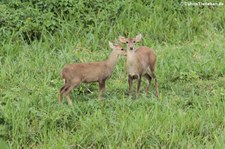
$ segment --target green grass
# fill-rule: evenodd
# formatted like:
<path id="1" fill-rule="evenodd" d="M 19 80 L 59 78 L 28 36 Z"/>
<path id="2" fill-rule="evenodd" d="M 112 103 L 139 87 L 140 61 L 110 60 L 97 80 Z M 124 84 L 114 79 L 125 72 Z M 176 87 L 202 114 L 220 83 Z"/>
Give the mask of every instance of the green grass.
<path id="1" fill-rule="evenodd" d="M 224 44 L 220 35 L 215 41 L 195 41 L 181 45 L 156 45 L 155 47 L 158 57 L 157 75 L 159 82 L 160 99 L 157 99 L 154 95 L 154 87 L 152 82 L 150 94 L 146 96 L 144 92 L 145 81 L 142 81 L 142 95 L 137 99 L 129 99 L 127 94 L 128 90 L 128 85 L 125 73 L 125 56 L 120 58 L 111 78 L 107 82 L 106 87 L 106 91 L 102 100 L 98 100 L 97 96 L 98 92 L 98 84 L 83 84 L 71 94 L 74 102 L 74 107 L 69 107 L 65 99 L 62 107 L 59 106 L 58 99 L 58 92 L 63 83 L 61 79 L 61 69 L 64 64 L 75 61 L 90 61 L 106 59 L 110 49 L 105 46 L 105 51 L 91 51 L 81 47 L 74 47 L 73 42 L 69 43 L 60 44 L 61 47 L 65 46 L 65 50 L 50 49 L 50 43 L 36 42 L 31 45 L 17 45 L 17 54 L 13 54 L 6 50 L 6 56 L 2 58 L 1 69 L 1 137 L 6 140 L 9 145 L 14 148 L 20 147 L 29 148 L 67 148 L 86 147 L 133 148 L 147 147 L 154 148 L 224 148 L 224 126 L 225 122 L 224 115 L 225 111 L 224 104 L 225 93 L 224 86 L 225 82 L 224 73 Z M 12 46 L 10 45 L 5 45 L 6 49 Z"/>
<path id="2" fill-rule="evenodd" d="M 41 40 L 35 40 L 29 44 L 18 38 L 13 34 L 4 40 L 0 45 L 0 148 L 6 148 L 6 144 L 11 148 L 120 148 L 221 148 L 225 148 L 225 69 L 224 62 L 225 56 L 224 29 L 222 25 L 224 18 L 222 14 L 224 7 L 209 9 L 187 7 L 183 10 L 177 5 L 173 7 L 164 8 L 161 1 L 154 2 L 157 7 L 152 8 L 150 3 L 138 1 L 133 6 L 130 2 L 126 5 L 122 2 L 115 5 L 123 4 L 124 8 L 113 23 L 104 18 L 100 12 L 95 21 L 98 25 L 83 29 L 82 25 L 76 27 L 73 21 L 63 24 L 57 33 L 53 34 L 44 31 Z M 108 45 L 108 41 L 112 41 L 120 35 L 134 36 L 139 33 L 143 33 L 144 39 L 139 45 L 145 45 L 151 47 L 156 51 L 158 59 L 156 73 L 158 80 L 160 97 L 156 99 L 153 81 L 148 95 L 144 91 L 146 83 L 143 78 L 140 97 L 129 99 L 128 94 L 128 86 L 125 68 L 126 57 L 120 57 L 111 77 L 106 83 L 106 89 L 102 100 L 98 100 L 98 84 L 82 84 L 72 92 L 73 106 L 69 106 L 65 98 L 61 107 L 58 101 L 59 90 L 63 85 L 61 71 L 64 64 L 76 62 L 89 62 L 107 59 L 111 51 Z M 165 9 L 167 13 L 162 14 Z"/>

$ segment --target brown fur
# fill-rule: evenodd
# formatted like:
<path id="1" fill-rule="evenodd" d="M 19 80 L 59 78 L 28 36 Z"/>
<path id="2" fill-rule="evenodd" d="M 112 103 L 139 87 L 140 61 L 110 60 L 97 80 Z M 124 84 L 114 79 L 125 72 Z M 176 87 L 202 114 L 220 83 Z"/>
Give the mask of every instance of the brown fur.
<path id="1" fill-rule="evenodd" d="M 144 46 L 137 48 L 134 47 L 137 42 L 140 42 L 142 37 L 140 33 L 139 35 L 138 35 L 134 38 L 127 38 L 120 36 L 119 38 L 120 42 L 128 44 L 127 45 L 127 60 L 126 67 L 128 78 L 129 87 L 130 93 L 130 97 L 132 94 L 132 89 L 133 81 L 134 79 L 138 79 L 137 88 L 137 94 L 138 96 L 140 92 L 141 78 L 143 75 L 147 80 L 147 84 L 148 82 L 146 89 L 146 93 L 148 93 L 149 86 L 152 79 L 152 77 L 155 81 L 156 95 L 158 98 L 158 86 L 157 79 L 155 74 L 155 70 L 157 58 L 155 53 L 154 50 Z"/>
<path id="2" fill-rule="evenodd" d="M 117 60 L 117 56 L 120 55 L 126 55 L 126 53 L 121 46 L 113 44 L 110 41 L 109 46 L 113 49 L 112 52 L 109 57 L 108 60 L 98 62 L 88 63 L 81 63 L 69 64 L 65 65 L 62 71 L 62 77 L 64 81 L 64 85 L 60 90 L 59 102 L 62 104 L 62 96 L 65 95 L 69 104 L 72 105 L 72 101 L 70 98 L 69 94 L 73 88 L 78 86 L 81 83 L 87 83 L 98 82 L 99 84 L 99 98 L 105 89 L 105 81 L 111 76 L 112 72 Z"/>

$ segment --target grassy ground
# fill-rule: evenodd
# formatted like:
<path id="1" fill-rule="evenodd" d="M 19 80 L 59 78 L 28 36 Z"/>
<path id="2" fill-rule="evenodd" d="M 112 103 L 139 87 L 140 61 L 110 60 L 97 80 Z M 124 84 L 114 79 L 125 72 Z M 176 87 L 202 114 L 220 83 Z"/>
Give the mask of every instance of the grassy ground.
<path id="1" fill-rule="evenodd" d="M 224 62 L 225 56 L 224 29 L 223 22 L 224 18 L 223 13 L 224 7 L 212 8 L 204 8 L 187 7 L 183 10 L 180 5 L 172 3 L 168 8 L 161 4 L 165 2 L 156 1 L 153 8 L 151 3 L 145 2 L 145 4 L 138 1 L 134 4 L 116 1 L 111 7 L 118 6 L 118 16 L 113 23 L 108 21 L 100 11 L 92 27 L 75 26 L 74 22 L 64 23 L 57 33 L 53 34 L 43 31 L 42 38 L 29 43 L 17 38 L 17 32 L 0 43 L 0 149 L 8 144 L 10 148 L 99 148 L 170 148 L 225 148 L 225 71 Z M 61 72 L 62 68 L 66 63 L 95 61 L 107 59 L 111 51 L 108 45 L 108 41 L 112 41 L 120 35 L 126 36 L 127 33 L 130 37 L 143 33 L 144 38 L 140 45 L 150 46 L 156 51 L 158 58 L 156 73 L 158 80 L 160 97 L 156 99 L 153 81 L 148 96 L 144 91 L 146 83 L 143 78 L 141 89 L 141 94 L 139 98 L 128 99 L 128 86 L 125 69 L 126 57 L 120 57 L 111 77 L 106 83 L 106 91 L 102 100 L 98 100 L 98 84 L 82 84 L 71 93 L 74 104 L 71 108 L 64 98 L 61 108 L 58 101 L 59 90 L 62 86 Z M 119 9 L 120 4 L 125 9 Z"/>
<path id="2" fill-rule="evenodd" d="M 137 99 L 129 99 L 127 94 L 128 90 L 128 85 L 124 68 L 125 64 L 125 57 L 120 58 L 111 78 L 107 82 L 106 92 L 102 100 L 97 100 L 98 84 L 88 84 L 82 85 L 71 94 L 74 102 L 74 107 L 69 107 L 65 99 L 62 107 L 59 106 L 58 99 L 58 92 L 63 83 L 61 79 L 61 69 L 64 64 L 75 61 L 83 62 L 106 59 L 111 50 L 106 45 L 104 49 L 97 51 L 91 51 L 85 48 L 79 47 L 74 47 L 74 42 L 58 44 L 52 47 L 62 46 L 64 50 L 58 50 L 51 48 L 51 44 L 43 42 L 35 42 L 31 45 L 19 45 L 15 46 L 15 51 L 6 50 L 6 57 L 2 57 L 3 62 L 1 65 L 1 136 L 6 139 L 10 146 L 14 148 L 22 147 L 29 148 L 68 148 L 85 147 L 134 148 L 144 147 L 157 148 L 223 148 L 225 136 L 224 101 L 225 92 L 224 87 L 225 81 L 224 74 L 225 70 L 224 65 L 224 44 L 222 36 L 217 36 L 216 40 L 197 40 L 179 45 L 156 45 L 152 47 L 157 51 L 158 58 L 157 73 L 159 84 L 160 97 L 158 100 L 154 95 L 154 87 L 152 82 L 150 94 L 146 96 L 144 92 L 145 81 L 142 81 L 142 95 Z M 12 48 L 10 44 L 4 47 Z M 146 40 L 146 45 L 151 46 Z"/>

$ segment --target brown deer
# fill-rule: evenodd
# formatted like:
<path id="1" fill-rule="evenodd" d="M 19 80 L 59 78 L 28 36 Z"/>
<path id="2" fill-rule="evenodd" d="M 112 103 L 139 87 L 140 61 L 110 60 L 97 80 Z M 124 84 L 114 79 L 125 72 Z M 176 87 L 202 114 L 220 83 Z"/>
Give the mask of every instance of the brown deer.
<path id="1" fill-rule="evenodd" d="M 159 95 L 158 90 L 158 86 L 157 79 L 155 74 L 155 70 L 157 58 L 155 52 L 151 49 L 147 47 L 143 46 L 139 47 L 140 48 L 135 48 L 135 44 L 141 41 L 142 37 L 141 33 L 134 38 L 127 38 L 120 36 L 119 37 L 120 42 L 125 43 L 126 43 L 127 47 L 127 57 L 126 68 L 128 77 L 129 89 L 129 96 L 133 95 L 132 94 L 132 92 L 133 80 L 136 79 L 138 80 L 137 85 L 137 97 L 140 93 L 141 77 L 144 76 L 147 80 L 146 94 L 148 94 L 149 86 L 152 79 L 153 77 L 155 86 L 156 94 L 157 98 Z"/>
<path id="2" fill-rule="evenodd" d="M 70 105 L 72 105 L 72 101 L 69 94 L 73 88 L 77 87 L 79 84 L 83 83 L 87 83 L 98 82 L 99 84 L 99 98 L 100 98 L 105 89 L 105 82 L 111 75 L 115 65 L 116 65 L 118 55 L 126 55 L 126 51 L 123 48 L 123 47 L 118 44 L 113 43 L 109 42 L 109 45 L 111 49 L 112 47 L 112 51 L 108 59 L 104 61 L 88 63 L 81 63 L 69 64 L 65 65 L 62 71 L 62 77 L 64 81 L 64 86 L 60 89 L 60 93 L 59 98 L 60 106 L 62 103 L 62 95 L 66 96 L 67 100 Z"/>

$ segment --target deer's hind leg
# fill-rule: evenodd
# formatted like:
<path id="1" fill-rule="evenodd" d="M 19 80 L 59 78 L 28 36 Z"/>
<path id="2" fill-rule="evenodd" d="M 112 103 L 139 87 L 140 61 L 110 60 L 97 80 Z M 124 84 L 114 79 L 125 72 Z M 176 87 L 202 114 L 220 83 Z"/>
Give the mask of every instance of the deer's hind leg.
<path id="1" fill-rule="evenodd" d="M 81 80 L 75 79 L 70 82 L 66 82 L 66 83 L 62 89 L 61 88 L 60 95 L 60 102 L 62 102 L 62 97 L 61 99 L 62 95 L 65 95 L 70 106 L 72 106 L 73 103 L 71 99 L 69 93 L 70 95 L 71 90 L 75 87 L 79 85 L 80 81 Z"/>
<path id="2" fill-rule="evenodd" d="M 70 86 L 71 85 L 67 83 L 65 84 L 64 85 L 60 90 L 59 101 L 60 105 L 62 105 L 62 99 L 64 94 L 68 89 Z"/>

